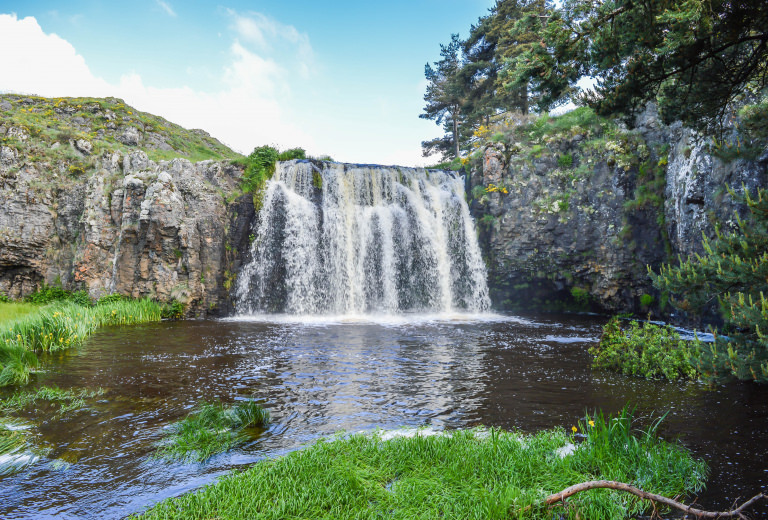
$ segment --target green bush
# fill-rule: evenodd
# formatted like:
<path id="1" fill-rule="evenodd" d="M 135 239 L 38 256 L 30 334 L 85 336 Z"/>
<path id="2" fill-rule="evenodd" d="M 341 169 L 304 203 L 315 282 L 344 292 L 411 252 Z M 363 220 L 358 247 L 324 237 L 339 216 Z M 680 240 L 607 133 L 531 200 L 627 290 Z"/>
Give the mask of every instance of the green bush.
<path id="1" fill-rule="evenodd" d="M 578 287 L 572 287 L 570 291 L 573 298 L 580 306 L 585 307 L 589 304 L 590 294 L 588 290 Z"/>
<path id="2" fill-rule="evenodd" d="M 131 299 L 119 293 L 113 293 L 111 294 L 105 295 L 101 297 L 97 300 L 96 305 L 102 305 L 106 304 L 127 301 Z"/>
<path id="3" fill-rule="evenodd" d="M 92 302 L 88 294 L 85 290 L 73 291 L 66 290 L 59 286 L 49 286 L 44 283 L 39 289 L 27 296 L 24 300 L 29 303 L 40 304 L 46 304 L 58 301 L 67 301 L 86 306 L 92 305 Z"/>
<path id="4" fill-rule="evenodd" d="M 692 256 L 677 266 L 663 265 L 658 275 L 649 270 L 655 288 L 671 295 L 670 304 L 687 313 L 699 314 L 714 301 L 718 301 L 724 324 L 722 330 L 712 329 L 716 342 L 701 349 L 697 366 L 705 379 L 718 379 L 728 377 L 767 383 L 768 377 L 768 303 L 768 190 L 758 189 L 756 196 L 744 189 L 744 195 L 738 195 L 728 187 L 729 194 L 739 203 L 746 205 L 749 211 L 748 218 L 736 218 L 738 230 L 724 233 L 718 226 L 714 239 L 703 238 L 704 254 Z"/>
<path id="5" fill-rule="evenodd" d="M 169 303 L 162 305 L 162 319 L 178 319 L 182 318 L 186 307 L 183 303 L 178 301 L 174 299 Z"/>
<path id="6" fill-rule="evenodd" d="M 297 159 L 305 159 L 307 158 L 305 150 L 302 148 L 291 148 L 278 153 L 277 160 L 281 161 L 285 161 Z"/>
<path id="7" fill-rule="evenodd" d="M 672 327 L 655 325 L 647 321 L 642 324 L 631 320 L 629 330 L 622 329 L 618 317 L 613 317 L 603 328 L 603 334 L 598 345 L 588 350 L 594 357 L 593 368 L 607 369 L 629 375 L 647 378 L 664 378 L 669 380 L 688 379 L 696 379 L 699 375 L 693 365 L 696 349 L 690 347 L 689 342 L 683 341 Z"/>
<path id="8" fill-rule="evenodd" d="M 558 157 L 557 161 L 559 166 L 563 168 L 571 168 L 573 164 L 573 158 L 572 154 L 563 154 Z"/>
<path id="9" fill-rule="evenodd" d="M 244 192 L 256 192 L 261 190 L 266 182 L 274 173 L 275 167 L 279 154 L 278 150 L 270 146 L 262 146 L 254 149 L 252 153 L 245 158 L 234 161 L 234 163 L 245 167 L 241 186 Z"/>

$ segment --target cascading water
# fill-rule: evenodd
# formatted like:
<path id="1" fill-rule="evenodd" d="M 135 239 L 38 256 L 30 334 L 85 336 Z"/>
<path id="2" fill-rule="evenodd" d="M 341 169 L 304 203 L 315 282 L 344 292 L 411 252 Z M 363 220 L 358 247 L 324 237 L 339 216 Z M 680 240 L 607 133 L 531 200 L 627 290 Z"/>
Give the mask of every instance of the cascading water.
<path id="1" fill-rule="evenodd" d="M 238 313 L 341 314 L 420 312 L 484 312 L 490 307 L 485 268 L 480 254 L 473 222 L 464 198 L 463 180 L 450 172 L 410 168 L 356 165 L 299 160 L 278 163 L 273 177 L 267 184 L 251 249 L 251 260 L 239 274 L 236 295 Z"/>

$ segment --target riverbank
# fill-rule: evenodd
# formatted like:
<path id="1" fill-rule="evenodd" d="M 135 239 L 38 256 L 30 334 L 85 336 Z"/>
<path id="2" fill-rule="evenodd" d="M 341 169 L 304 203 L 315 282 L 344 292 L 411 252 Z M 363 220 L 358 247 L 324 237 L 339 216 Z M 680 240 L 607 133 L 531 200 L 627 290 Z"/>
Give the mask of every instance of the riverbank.
<path id="1" fill-rule="evenodd" d="M 38 365 L 38 354 L 45 352 L 54 352 L 81 345 L 85 339 L 100 327 L 112 325 L 132 325 L 162 320 L 163 309 L 158 303 L 148 299 L 134 300 L 116 299 L 102 302 L 92 306 L 83 305 L 69 301 L 59 301 L 34 308 L 22 303 L 16 311 L 11 307 L 4 310 L 4 316 L 15 316 L 4 321 L 0 327 L 0 386 L 28 384 L 32 372 Z"/>
<path id="2" fill-rule="evenodd" d="M 531 434 L 483 428 L 445 432 L 426 430 L 407 430 L 338 436 L 332 439 L 323 439 L 305 448 L 277 458 L 264 460 L 244 471 L 231 474 L 197 492 L 166 500 L 133 519 L 206 518 L 358 518 L 507 518 L 511 516 L 550 519 L 554 513 L 542 504 L 545 497 L 582 481 L 604 479 L 633 483 L 645 490 L 667 496 L 684 496 L 702 490 L 707 472 L 706 464 L 693 458 L 687 450 L 656 437 L 658 422 L 645 431 L 635 431 L 631 415 L 624 410 L 617 417 L 588 416 L 570 431 L 558 427 Z M 571 497 L 564 512 L 569 518 L 626 518 L 652 510 L 652 505 L 631 495 L 613 491 L 593 490 Z"/>

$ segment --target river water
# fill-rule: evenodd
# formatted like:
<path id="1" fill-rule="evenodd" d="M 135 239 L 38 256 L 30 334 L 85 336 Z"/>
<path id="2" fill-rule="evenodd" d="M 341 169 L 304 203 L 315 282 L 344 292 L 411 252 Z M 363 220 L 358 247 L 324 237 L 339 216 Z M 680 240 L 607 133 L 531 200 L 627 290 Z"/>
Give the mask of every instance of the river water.
<path id="1" fill-rule="evenodd" d="M 647 381 L 591 371 L 588 347 L 598 339 L 603 318 L 586 316 L 482 316 L 417 316 L 375 319 L 300 319 L 284 318 L 176 322 L 100 330 L 82 347 L 48 359 L 33 385 L 54 385 L 64 388 L 106 389 L 103 395 L 87 400 L 85 408 L 60 417 L 46 406 L 26 414 L 34 450 L 45 454 L 14 475 L 0 477 L 0 518 L 121 518 L 165 498 L 198 488 L 229 470 L 293 450 L 317 438 L 339 432 L 419 426 L 446 429 L 483 425 L 530 431 L 557 426 L 569 428 L 588 410 L 618 411 L 626 404 L 636 405 L 638 417 L 669 413 L 661 432 L 666 439 L 676 439 L 710 464 L 711 472 L 708 489 L 698 500 L 704 507 L 727 508 L 739 497 L 755 495 L 768 481 L 768 387 L 736 383 L 709 389 L 701 385 Z M 254 397 L 272 412 L 273 422 L 262 435 L 243 447 L 202 464 L 170 463 L 150 457 L 165 427 L 189 413 L 199 402 L 219 399 L 228 402 Z M 765 507 L 756 516 L 768 517 Z"/>

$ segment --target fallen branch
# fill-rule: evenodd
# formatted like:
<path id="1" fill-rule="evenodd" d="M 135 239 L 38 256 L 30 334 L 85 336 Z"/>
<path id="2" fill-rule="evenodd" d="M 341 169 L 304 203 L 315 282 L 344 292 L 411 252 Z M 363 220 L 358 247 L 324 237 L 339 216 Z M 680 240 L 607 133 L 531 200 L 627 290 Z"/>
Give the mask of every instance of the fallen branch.
<path id="1" fill-rule="evenodd" d="M 560 502 L 577 493 L 592 489 L 605 488 L 623 491 L 633 494 L 641 498 L 661 503 L 680 510 L 699 518 L 727 518 L 738 517 L 742 519 L 746 519 L 742 512 L 757 501 L 768 497 L 765 493 L 759 493 L 735 509 L 724 512 L 716 512 L 700 510 L 660 495 L 646 492 L 636 487 L 617 481 L 598 480 L 583 482 L 569 487 L 558 493 L 548 496 L 545 500 L 545 505 L 551 505 Z"/>

